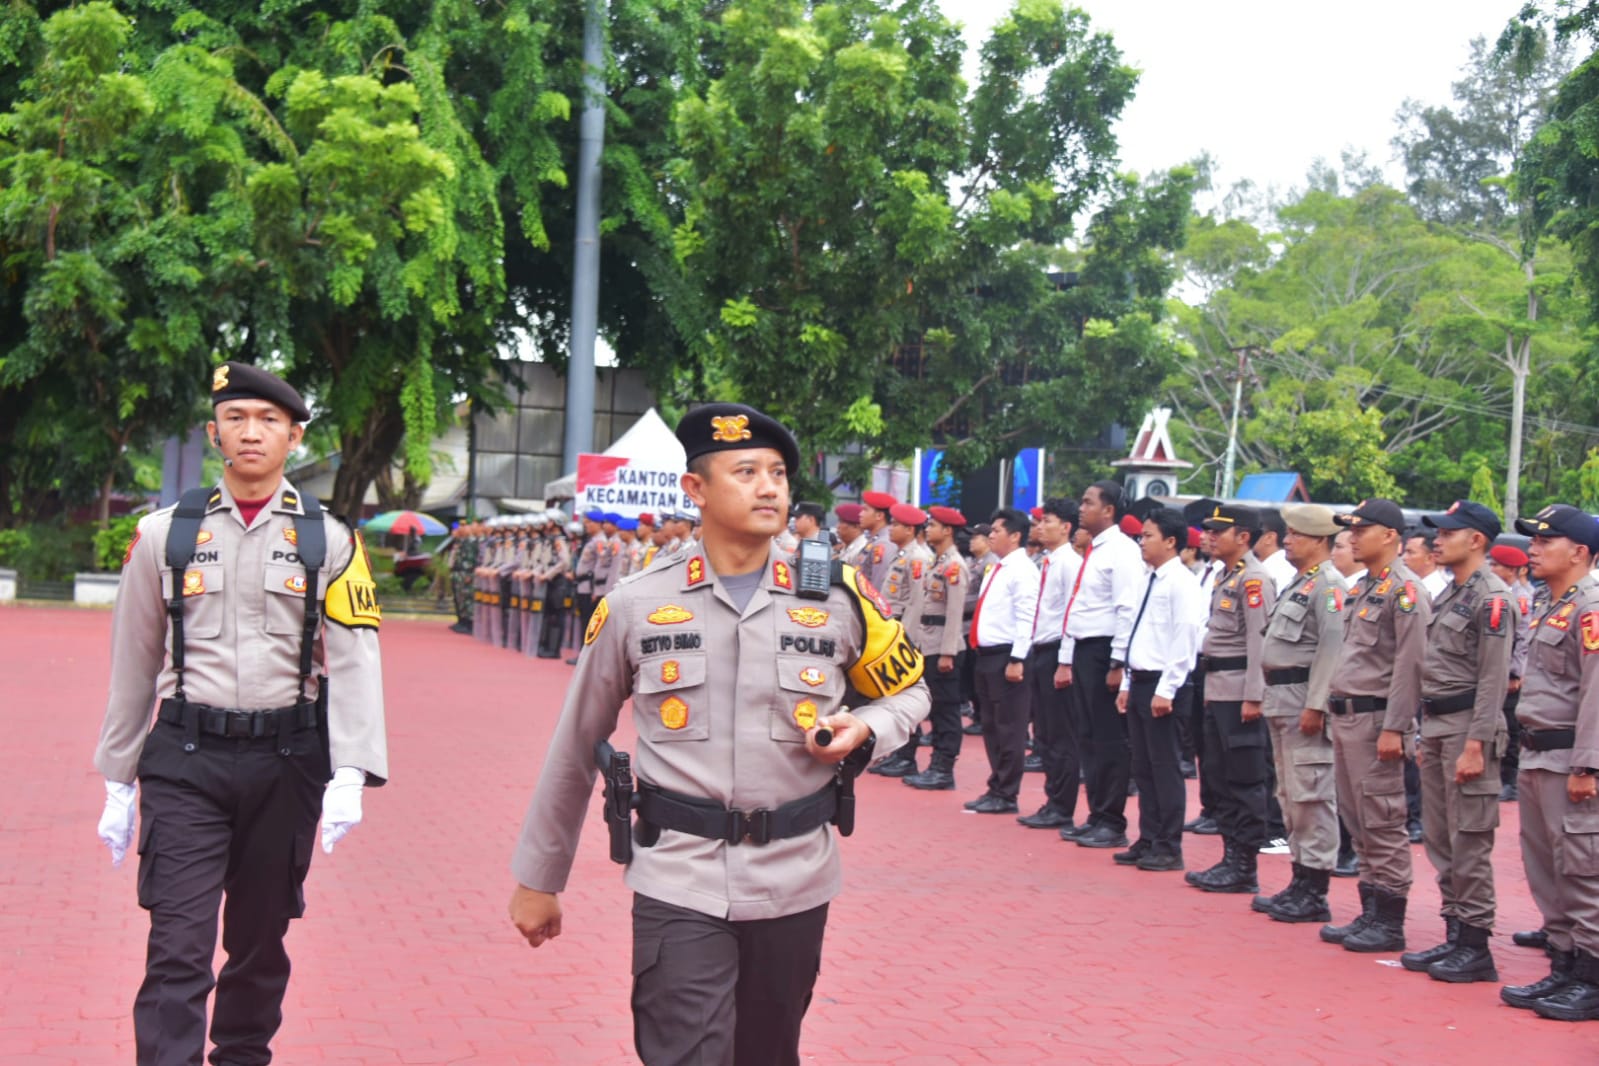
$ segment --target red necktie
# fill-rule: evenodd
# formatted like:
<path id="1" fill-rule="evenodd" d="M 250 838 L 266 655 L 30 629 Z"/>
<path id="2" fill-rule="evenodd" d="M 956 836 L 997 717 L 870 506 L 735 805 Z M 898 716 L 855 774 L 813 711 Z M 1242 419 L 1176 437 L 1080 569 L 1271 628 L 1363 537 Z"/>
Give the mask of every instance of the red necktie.
<path id="1" fill-rule="evenodd" d="M 976 605 L 974 609 L 969 637 L 969 646 L 974 649 L 979 648 L 978 629 L 982 606 L 987 594 L 993 583 L 1001 564 L 990 567 L 987 573 Z"/>
<path id="2" fill-rule="evenodd" d="M 1063 618 L 1062 631 L 1062 639 L 1066 634 L 1066 627 L 1069 620 L 1071 610 L 1081 585 L 1086 569 L 1086 565 L 1093 547 L 1090 543 L 1085 550 L 1076 580 Z"/>

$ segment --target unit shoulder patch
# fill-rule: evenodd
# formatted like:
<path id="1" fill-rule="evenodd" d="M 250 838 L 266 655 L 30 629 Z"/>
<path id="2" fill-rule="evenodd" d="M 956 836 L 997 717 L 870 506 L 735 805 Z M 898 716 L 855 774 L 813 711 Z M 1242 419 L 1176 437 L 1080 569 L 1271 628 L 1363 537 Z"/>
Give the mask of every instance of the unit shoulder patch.
<path id="1" fill-rule="evenodd" d="M 607 598 L 602 598 L 596 606 L 584 634 L 584 642 L 585 646 L 592 644 L 601 631 L 609 615 L 609 607 Z"/>

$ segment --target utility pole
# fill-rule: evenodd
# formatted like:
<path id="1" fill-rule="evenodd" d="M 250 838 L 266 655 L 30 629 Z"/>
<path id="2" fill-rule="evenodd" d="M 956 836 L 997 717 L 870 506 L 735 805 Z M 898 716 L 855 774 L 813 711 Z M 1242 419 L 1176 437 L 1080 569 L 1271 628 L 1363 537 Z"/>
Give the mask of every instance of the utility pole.
<path id="1" fill-rule="evenodd" d="M 1258 351 L 1257 346 L 1244 346 L 1230 350 L 1238 355 L 1230 429 L 1223 470 L 1222 484 L 1220 494 L 1223 499 L 1232 498 L 1234 490 L 1239 416 L 1242 399 L 1242 388 L 1250 354 Z"/>
<path id="2" fill-rule="evenodd" d="M 596 338 L 599 277 L 599 201 L 601 185 L 600 157 L 604 136 L 604 55 L 603 34 L 606 11 L 605 0 L 587 0 L 584 24 L 584 101 L 580 119 L 579 161 L 577 171 L 577 199 L 569 360 L 567 372 L 563 446 L 565 471 L 577 470 L 579 454 L 593 451 L 595 379 L 594 351 Z"/>

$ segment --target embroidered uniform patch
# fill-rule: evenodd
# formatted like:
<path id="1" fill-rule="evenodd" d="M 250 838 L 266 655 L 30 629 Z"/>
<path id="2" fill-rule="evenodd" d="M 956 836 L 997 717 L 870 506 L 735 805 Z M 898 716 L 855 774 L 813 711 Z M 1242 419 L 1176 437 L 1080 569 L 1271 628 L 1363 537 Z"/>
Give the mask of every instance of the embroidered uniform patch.
<path id="1" fill-rule="evenodd" d="M 817 705 L 808 698 L 800 701 L 796 706 L 793 713 L 794 720 L 801 729 L 808 730 L 815 724 L 817 717 Z"/>
<path id="2" fill-rule="evenodd" d="M 826 624 L 830 617 L 830 612 L 819 608 L 809 607 L 787 609 L 787 614 L 791 621 L 808 628 L 818 628 Z"/>
<path id="3" fill-rule="evenodd" d="M 647 616 L 646 621 L 653 624 L 662 625 L 680 624 L 694 618 L 693 613 L 685 608 L 675 604 L 668 604 L 657 608 Z"/>
<path id="4" fill-rule="evenodd" d="M 688 722 L 689 712 L 689 707 L 683 700 L 676 696 L 672 696 L 664 700 L 660 707 L 660 716 L 662 723 L 667 729 L 676 730 L 684 728 Z"/>
<path id="5" fill-rule="evenodd" d="M 609 609 L 607 600 L 602 598 L 596 607 L 584 634 L 584 642 L 585 646 L 592 644 L 601 631 L 608 617 Z"/>
<path id="6" fill-rule="evenodd" d="M 802 670 L 799 675 L 799 679 L 804 683 L 813 687 L 819 686 L 825 682 L 826 678 L 824 674 L 818 667 L 812 666 Z"/>
<path id="7" fill-rule="evenodd" d="M 661 682 L 669 684 L 677 682 L 681 678 L 680 665 L 677 660 L 665 660 L 661 666 Z"/>

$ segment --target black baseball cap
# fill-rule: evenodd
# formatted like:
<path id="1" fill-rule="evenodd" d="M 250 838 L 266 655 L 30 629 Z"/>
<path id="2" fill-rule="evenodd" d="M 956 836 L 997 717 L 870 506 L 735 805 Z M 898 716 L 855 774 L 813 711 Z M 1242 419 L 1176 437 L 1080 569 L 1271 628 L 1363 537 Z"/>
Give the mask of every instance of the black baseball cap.
<path id="1" fill-rule="evenodd" d="M 1592 552 L 1599 553 L 1599 524 L 1592 515 L 1576 507 L 1562 504 L 1554 504 L 1546 507 L 1530 519 L 1516 519 L 1515 526 L 1517 531 L 1531 537 L 1565 537 L 1588 547 Z"/>
<path id="2" fill-rule="evenodd" d="M 1261 528 L 1260 512 L 1256 508 L 1240 505 L 1218 504 L 1213 507 L 1211 514 L 1205 516 L 1201 524 L 1204 529 L 1215 531 L 1222 531 L 1233 528 L 1238 528 L 1257 533 Z"/>
<path id="3" fill-rule="evenodd" d="M 676 436 L 685 449 L 685 462 L 691 462 L 699 456 L 713 452 L 737 449 L 772 448 L 781 454 L 791 474 L 798 473 L 800 464 L 799 446 L 793 435 L 782 423 L 749 406 L 733 403 L 714 403 L 693 409 L 683 416 L 676 429 Z"/>
<path id="4" fill-rule="evenodd" d="M 1467 500 L 1457 500 L 1441 515 L 1426 515 L 1422 520 L 1424 525 L 1440 530 L 1471 529 L 1483 533 L 1491 543 L 1502 531 L 1501 522 L 1491 509 L 1482 504 Z"/>
<path id="5" fill-rule="evenodd" d="M 791 509 L 794 516 L 798 517 L 802 515 L 811 517 L 820 524 L 825 516 L 825 511 L 819 503 L 808 501 L 799 501 L 793 505 Z"/>
<path id="6" fill-rule="evenodd" d="M 1381 498 L 1373 498 L 1363 501 L 1350 513 L 1336 516 L 1334 521 L 1341 526 L 1354 527 L 1373 525 L 1382 525 L 1401 532 L 1408 526 L 1402 510 L 1396 502 Z"/>

